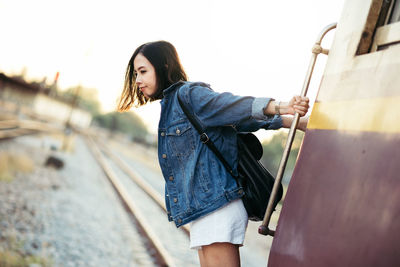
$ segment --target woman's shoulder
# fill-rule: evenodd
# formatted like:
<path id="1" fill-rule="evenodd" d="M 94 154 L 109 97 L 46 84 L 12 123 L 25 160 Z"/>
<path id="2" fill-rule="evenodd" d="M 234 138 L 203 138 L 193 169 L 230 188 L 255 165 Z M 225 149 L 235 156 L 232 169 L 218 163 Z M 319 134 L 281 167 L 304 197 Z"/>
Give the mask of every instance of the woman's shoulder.
<path id="1" fill-rule="evenodd" d="M 200 81 L 195 81 L 197 82 L 190 82 L 191 86 L 194 87 L 205 87 L 211 89 L 211 88 L 210 84 Z"/>
<path id="2" fill-rule="evenodd" d="M 183 85 L 182 87 L 190 88 L 203 87 L 210 89 L 211 89 L 211 88 L 210 84 L 208 84 L 204 82 L 200 81 L 185 81 L 184 83 L 183 81 Z"/>
<path id="3" fill-rule="evenodd" d="M 183 96 L 184 98 L 191 99 L 192 102 L 196 102 L 205 97 L 208 97 L 215 92 L 211 89 L 210 85 L 206 83 L 198 81 L 196 82 L 187 81 L 189 82 L 184 82 L 180 89 L 178 94 Z"/>

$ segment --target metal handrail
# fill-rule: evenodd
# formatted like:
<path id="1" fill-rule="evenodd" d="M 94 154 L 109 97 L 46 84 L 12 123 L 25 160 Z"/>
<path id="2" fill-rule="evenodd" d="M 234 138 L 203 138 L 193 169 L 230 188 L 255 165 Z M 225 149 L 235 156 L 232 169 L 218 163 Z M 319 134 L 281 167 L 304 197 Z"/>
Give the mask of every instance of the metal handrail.
<path id="1" fill-rule="evenodd" d="M 295 136 L 296 130 L 300 117 L 298 113 L 296 112 L 292 123 L 289 131 L 288 138 L 286 144 L 278 170 L 277 176 L 275 180 L 274 184 L 263 221 L 262 225 L 258 228 L 258 232 L 263 235 L 269 235 L 274 236 L 275 230 L 269 229 L 269 223 L 272 215 L 274 203 L 276 198 L 277 194 L 283 175 L 289 155 L 292 144 Z M 318 36 L 317 40 L 312 49 L 312 55 L 303 85 L 301 96 L 306 96 L 316 61 L 318 54 L 322 53 L 328 55 L 329 50 L 321 47 L 322 40 L 326 34 L 337 26 L 337 23 L 332 23 L 327 26 L 322 30 Z"/>

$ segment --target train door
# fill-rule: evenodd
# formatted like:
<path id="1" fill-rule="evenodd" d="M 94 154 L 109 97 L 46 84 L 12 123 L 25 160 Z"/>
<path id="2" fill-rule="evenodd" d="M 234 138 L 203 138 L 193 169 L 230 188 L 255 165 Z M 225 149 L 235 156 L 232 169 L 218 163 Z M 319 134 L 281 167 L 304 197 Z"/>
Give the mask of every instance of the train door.
<path id="1" fill-rule="evenodd" d="M 349 0 L 345 4 L 335 35 L 315 104 L 312 111 L 309 124 L 289 187 L 280 217 L 271 249 L 268 266 L 272 267 L 319 266 L 377 266 L 381 267 L 400 266 L 400 123 L 398 119 L 400 111 L 400 1 L 372 0 Z"/>

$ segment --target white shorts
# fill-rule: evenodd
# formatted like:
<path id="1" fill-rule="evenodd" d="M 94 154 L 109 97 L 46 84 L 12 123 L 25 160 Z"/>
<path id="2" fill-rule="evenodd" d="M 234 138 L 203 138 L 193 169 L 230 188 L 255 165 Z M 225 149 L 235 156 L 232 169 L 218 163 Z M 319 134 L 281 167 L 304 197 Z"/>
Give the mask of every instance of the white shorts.
<path id="1" fill-rule="evenodd" d="M 218 242 L 226 242 L 242 246 L 244 241 L 245 234 L 248 222 L 248 218 L 247 213 L 243 204 L 242 199 L 237 199 L 209 214 L 190 223 L 190 249 L 201 249 L 201 246 L 208 245 Z"/>

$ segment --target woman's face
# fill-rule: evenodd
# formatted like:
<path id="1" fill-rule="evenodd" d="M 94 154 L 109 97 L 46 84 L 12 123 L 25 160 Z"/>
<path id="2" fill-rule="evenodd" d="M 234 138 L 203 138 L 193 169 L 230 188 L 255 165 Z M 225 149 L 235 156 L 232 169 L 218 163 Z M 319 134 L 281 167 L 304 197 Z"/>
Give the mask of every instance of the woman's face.
<path id="1" fill-rule="evenodd" d="M 139 89 L 143 93 L 145 97 L 149 98 L 155 95 L 157 91 L 157 82 L 155 69 L 151 63 L 141 54 L 139 54 L 135 57 L 134 62 L 134 70 L 136 78 L 136 83 Z"/>

